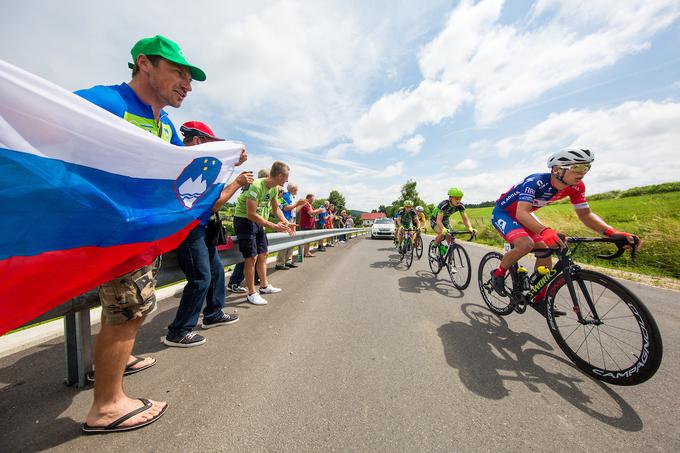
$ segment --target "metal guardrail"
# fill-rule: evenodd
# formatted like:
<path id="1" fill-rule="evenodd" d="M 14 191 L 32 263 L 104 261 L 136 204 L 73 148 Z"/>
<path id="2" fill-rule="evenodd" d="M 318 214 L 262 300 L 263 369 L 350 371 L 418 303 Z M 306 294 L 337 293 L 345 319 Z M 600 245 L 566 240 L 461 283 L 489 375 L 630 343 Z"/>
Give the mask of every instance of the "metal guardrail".
<path id="1" fill-rule="evenodd" d="M 87 385 L 86 374 L 92 370 L 92 351 L 90 309 L 100 305 L 98 291 L 91 290 L 68 301 L 25 324 L 28 326 L 63 316 L 64 325 L 66 374 L 65 384 L 80 387 Z M 293 236 L 283 233 L 271 233 L 267 235 L 269 243 L 268 252 L 275 252 L 293 247 L 298 247 L 298 261 L 302 262 L 303 254 L 302 245 L 324 239 L 344 235 L 360 235 L 365 234 L 370 230 L 365 228 L 314 230 L 299 231 Z M 172 251 L 163 255 L 162 262 L 157 278 L 157 286 L 163 286 L 185 280 L 185 276 L 182 272 L 177 261 L 176 253 Z M 243 262 L 243 258 L 238 248 L 238 241 L 236 237 L 232 237 L 234 246 L 227 250 L 220 250 L 219 254 L 225 267 Z"/>

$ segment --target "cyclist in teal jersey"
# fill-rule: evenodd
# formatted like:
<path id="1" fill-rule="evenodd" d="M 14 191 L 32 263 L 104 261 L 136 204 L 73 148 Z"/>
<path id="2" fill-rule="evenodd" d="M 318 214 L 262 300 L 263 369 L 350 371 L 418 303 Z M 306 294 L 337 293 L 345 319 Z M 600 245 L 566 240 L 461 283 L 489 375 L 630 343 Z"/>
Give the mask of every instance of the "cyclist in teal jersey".
<path id="1" fill-rule="evenodd" d="M 404 205 L 402 210 L 398 211 L 397 215 L 395 218 L 396 223 L 399 230 L 398 237 L 398 242 L 399 244 L 404 234 L 404 229 L 411 229 L 415 226 L 416 228 L 420 228 L 420 223 L 418 217 L 416 213 L 413 209 L 413 202 L 410 200 L 405 200 Z"/>

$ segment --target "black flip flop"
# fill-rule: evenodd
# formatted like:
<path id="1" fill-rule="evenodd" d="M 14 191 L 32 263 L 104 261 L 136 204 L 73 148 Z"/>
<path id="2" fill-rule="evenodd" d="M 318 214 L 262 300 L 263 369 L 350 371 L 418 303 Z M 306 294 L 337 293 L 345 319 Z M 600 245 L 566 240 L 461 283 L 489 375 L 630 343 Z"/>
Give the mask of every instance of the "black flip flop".
<path id="1" fill-rule="evenodd" d="M 136 358 L 127 365 L 125 369 L 123 374 L 124 376 L 134 374 L 138 372 L 142 371 L 155 365 L 156 360 L 142 367 L 137 368 L 133 368 L 133 366 L 145 360 L 147 358 L 138 356 L 132 356 Z M 94 370 L 87 373 L 86 377 L 89 382 L 94 382 L 95 378 Z"/>
<path id="2" fill-rule="evenodd" d="M 144 427 L 158 420 L 166 411 L 168 407 L 167 403 L 157 415 L 146 421 L 134 425 L 121 427 L 120 424 L 133 417 L 151 408 L 153 405 L 148 399 L 142 398 L 138 398 L 143 404 L 143 406 L 136 409 L 119 418 L 110 424 L 102 427 L 90 426 L 85 423 L 82 424 L 81 428 L 84 433 L 89 434 L 107 433 L 114 432 L 128 431 Z"/>

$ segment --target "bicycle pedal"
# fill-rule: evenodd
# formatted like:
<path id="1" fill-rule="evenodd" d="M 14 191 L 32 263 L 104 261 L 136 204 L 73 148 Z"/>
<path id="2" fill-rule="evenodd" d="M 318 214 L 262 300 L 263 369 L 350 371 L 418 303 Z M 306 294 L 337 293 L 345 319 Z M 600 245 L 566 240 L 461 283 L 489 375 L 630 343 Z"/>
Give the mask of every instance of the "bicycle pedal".
<path id="1" fill-rule="evenodd" d="M 516 313 L 522 314 L 526 312 L 527 306 L 527 304 L 523 302 L 513 299 L 511 299 L 510 305 Z"/>
<path id="2" fill-rule="evenodd" d="M 561 310 L 557 310 L 553 309 L 553 313 L 554 317 L 566 316 L 567 314 L 566 312 Z"/>

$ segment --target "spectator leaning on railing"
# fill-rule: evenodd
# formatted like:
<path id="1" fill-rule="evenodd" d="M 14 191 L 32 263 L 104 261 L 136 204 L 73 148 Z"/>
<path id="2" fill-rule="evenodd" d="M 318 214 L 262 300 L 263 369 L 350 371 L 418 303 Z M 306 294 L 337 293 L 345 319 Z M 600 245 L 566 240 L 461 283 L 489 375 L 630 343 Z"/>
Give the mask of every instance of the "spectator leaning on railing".
<path id="1" fill-rule="evenodd" d="M 272 166 L 269 177 L 255 180 L 237 199 L 234 217 L 234 226 L 240 250 L 245 260 L 244 265 L 246 284 L 248 291 L 247 302 L 257 305 L 264 305 L 268 302 L 255 291 L 254 275 L 256 266 L 260 281 L 259 293 L 269 294 L 282 291 L 267 283 L 266 264 L 268 246 L 265 227 L 293 235 L 294 231 L 288 223 L 280 209 L 277 201 L 278 187 L 286 183 L 289 175 L 289 166 L 277 160 Z M 260 206 L 261 202 L 267 202 L 280 222 L 276 223 L 271 222 L 264 217 Z"/>
<path id="2" fill-rule="evenodd" d="M 283 194 L 279 202 L 285 218 L 290 222 L 293 229 L 295 229 L 297 208 L 306 202 L 303 200 L 294 201 L 298 191 L 297 185 L 292 183 L 288 183 L 287 190 Z M 285 270 L 289 268 L 294 268 L 298 267 L 292 259 L 294 248 L 289 248 L 278 252 L 276 264 L 275 268 L 279 270 Z"/>
<path id="3" fill-rule="evenodd" d="M 99 293 L 102 306 L 101 329 L 94 343 L 93 355 L 96 374 L 93 403 L 82 427 L 83 431 L 90 433 L 114 432 L 142 427 L 154 422 L 164 413 L 168 406 L 165 402 L 129 398 L 124 392 L 122 384 L 123 375 L 133 373 L 149 367 L 156 362 L 153 358 L 144 358 L 140 360 L 131 354 L 137 332 L 147 314 L 156 309 L 155 276 L 151 264 L 100 285 Z M 166 141 L 179 146 L 184 146 L 163 108 L 169 105 L 177 109 L 191 90 L 192 80 L 205 81 L 205 72 L 187 62 L 177 43 L 158 35 L 137 42 L 131 50 L 134 63 L 129 63 L 132 73 L 132 79 L 129 84 L 109 86 L 99 86 L 75 92 L 81 97 L 155 135 Z"/>
<path id="4" fill-rule="evenodd" d="M 320 214 L 324 210 L 323 206 L 315 210 L 312 207 L 314 199 L 314 194 L 307 194 L 302 204 L 298 207 L 299 215 L 299 221 L 301 230 L 315 230 L 315 215 Z M 304 257 L 314 257 L 315 255 L 310 252 L 310 243 L 306 243 L 304 246 Z M 321 247 L 321 241 L 318 242 L 318 247 Z"/>
<path id="5" fill-rule="evenodd" d="M 326 205 L 327 210 L 326 221 L 326 229 L 333 229 L 334 227 L 335 211 L 334 206 L 331 202 Z M 335 244 L 336 238 L 332 236 L 326 239 L 327 245 L 334 248 L 334 242 Z"/>
<path id="6" fill-rule="evenodd" d="M 346 212 L 345 210 L 342 210 L 339 216 L 336 216 L 336 219 L 335 228 L 345 228 L 346 226 L 345 222 L 347 217 Z M 346 242 L 346 235 L 344 234 L 339 236 L 339 242 Z"/>
<path id="7" fill-rule="evenodd" d="M 163 341 L 167 346 L 187 348 L 204 344 L 207 339 L 193 331 L 197 324 L 203 301 L 206 301 L 202 324 L 204 329 L 236 323 L 239 319 L 236 314 L 225 314 L 223 311 L 225 299 L 224 267 L 214 242 L 206 234 L 206 228 L 211 212 L 199 219 L 200 224 L 193 229 L 177 249 L 178 263 L 187 279 L 174 320 L 168 327 L 168 332 Z M 184 123 L 180 129 L 184 136 L 184 146 L 190 146 L 211 142 L 224 140 L 216 137 L 210 128 L 202 122 L 193 121 Z M 211 210 L 216 213 L 234 195 L 239 188 L 253 182 L 252 173 L 243 171 L 232 183 L 226 185 Z M 236 166 L 240 165 L 248 159 L 244 148 Z"/>
<path id="8" fill-rule="evenodd" d="M 235 265 L 227 285 L 227 289 L 231 292 L 236 293 L 246 293 L 247 289 L 241 285 L 245 278 L 244 267 L 244 262 L 240 262 Z M 269 177 L 269 169 L 259 169 L 257 176 L 259 178 L 265 178 Z M 267 220 L 269 217 L 269 208 L 265 206 L 266 210 L 261 213 L 266 215 Z M 254 283 L 259 285 L 259 278 L 256 270 Z M 241 190 L 245 192 L 245 188 Z"/>
<path id="9" fill-rule="evenodd" d="M 314 212 L 318 212 L 315 225 L 316 229 L 326 229 L 326 224 L 327 214 L 329 202 L 325 201 L 323 205 L 324 206 L 320 206 L 319 210 Z M 317 251 L 325 251 L 325 248 L 323 244 L 324 240 L 322 238 L 318 243 Z"/>
<path id="10" fill-rule="evenodd" d="M 348 228 L 354 228 L 354 221 L 351 215 L 351 214 L 347 216 L 345 223 L 345 227 Z M 346 235 L 346 240 L 349 240 L 351 237 L 351 233 L 350 235 Z"/>

